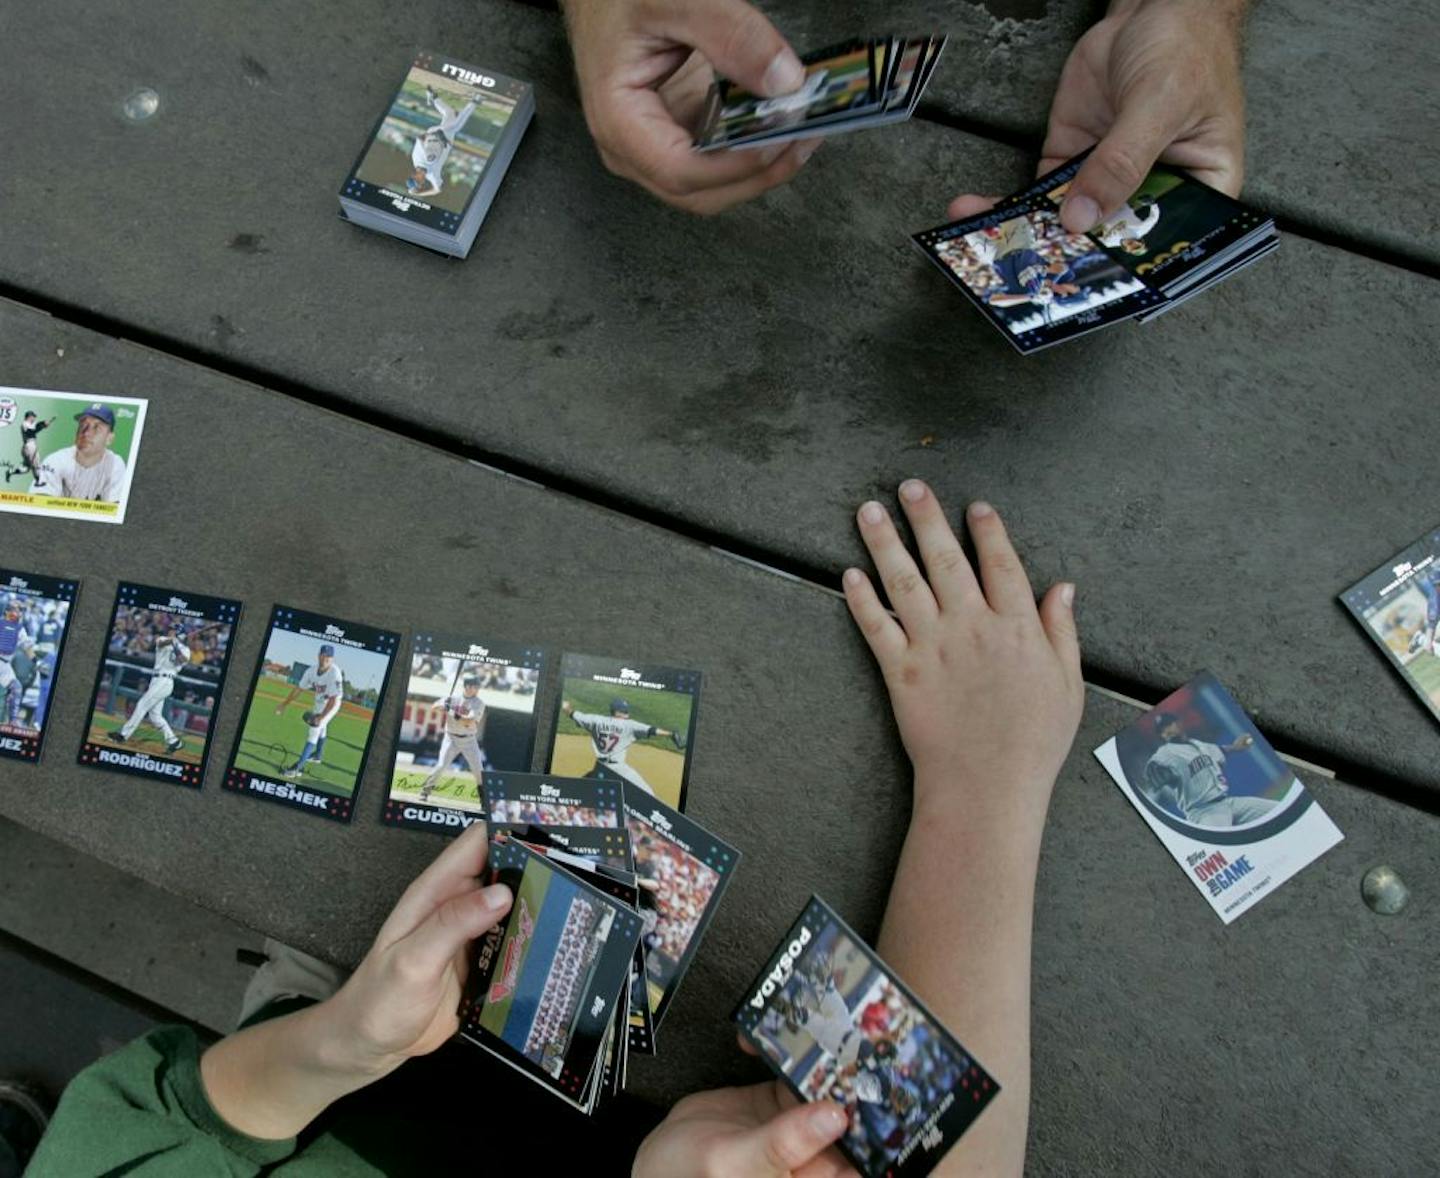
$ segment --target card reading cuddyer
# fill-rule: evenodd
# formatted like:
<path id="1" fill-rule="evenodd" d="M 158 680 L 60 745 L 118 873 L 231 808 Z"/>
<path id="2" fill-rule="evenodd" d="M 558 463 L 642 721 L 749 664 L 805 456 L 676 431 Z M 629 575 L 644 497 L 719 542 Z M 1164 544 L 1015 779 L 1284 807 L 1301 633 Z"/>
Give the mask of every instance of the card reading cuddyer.
<path id="1" fill-rule="evenodd" d="M 1216 678 L 1205 671 L 1096 750 L 1094 754 L 1224 923 L 1228 924 L 1344 837 Z"/>
<path id="2" fill-rule="evenodd" d="M 383 823 L 456 835 L 486 813 L 481 777 L 488 771 L 529 771 L 535 735 L 535 706 L 545 655 L 539 647 L 452 634 L 419 633 L 412 643 L 407 692 L 398 722 L 389 790 L 382 812 Z"/>
<path id="3" fill-rule="evenodd" d="M 77 581 L 0 569 L 0 756 L 28 762 L 38 762 L 51 709 L 55 678 L 66 640 L 71 613 L 78 590 Z"/>
<path id="4" fill-rule="evenodd" d="M 999 1091 L 999 1086 L 873 952 L 819 897 L 812 897 L 732 1016 L 746 1037 L 797 1096 L 806 1101 L 834 1100 L 847 1112 L 848 1130 L 837 1144 L 866 1178 L 929 1173 Z"/>
<path id="5" fill-rule="evenodd" d="M 241 607 L 238 601 L 165 588 L 122 582 L 119 587 L 92 695 L 86 733 L 77 756 L 81 764 L 199 789 L 203 782 Z"/>
<path id="6" fill-rule="evenodd" d="M 244 721 L 223 784 L 223 788 L 348 823 L 374 734 L 375 721 L 399 640 L 397 633 L 276 605 L 251 686 Z"/>
<path id="7" fill-rule="evenodd" d="M 548 772 L 567 777 L 590 777 L 629 784 L 676 809 L 684 808 L 702 674 L 630 661 L 566 653 L 561 660 L 562 680 Z"/>

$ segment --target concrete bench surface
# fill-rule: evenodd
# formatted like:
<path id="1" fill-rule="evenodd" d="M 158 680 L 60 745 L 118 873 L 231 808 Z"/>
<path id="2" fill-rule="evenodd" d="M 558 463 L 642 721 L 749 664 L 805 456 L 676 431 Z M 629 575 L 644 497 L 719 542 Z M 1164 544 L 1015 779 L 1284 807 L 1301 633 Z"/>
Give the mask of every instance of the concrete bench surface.
<path id="1" fill-rule="evenodd" d="M 344 963 L 355 962 L 402 887 L 442 847 L 439 838 L 380 826 L 381 785 L 401 691 L 392 685 L 352 826 L 340 826 L 219 790 L 217 764 L 199 793 L 80 768 L 73 763 L 117 577 L 238 596 L 246 602 L 215 738 L 221 764 L 232 746 L 270 603 L 276 600 L 404 629 L 469 625 L 562 648 L 660 658 L 705 670 L 690 813 L 741 847 L 746 858 L 660 1036 L 661 1055 L 632 1067 L 633 1090 L 654 1100 L 759 1074 L 735 1049 L 727 1012 L 810 891 L 821 892 L 868 935 L 875 931 L 908 815 L 909 779 L 877 675 L 839 600 L 818 588 L 768 574 L 668 533 L 156 353 L 0 302 L 0 365 L 18 384 L 104 388 L 153 398 L 130 520 L 122 528 L 7 517 L 6 564 L 84 578 L 43 765 L 0 764 L 0 813 L 254 928 Z M 1170 1166 L 1313 1172 L 1419 1172 L 1435 1109 L 1437 906 L 1431 901 L 1440 872 L 1434 819 L 1346 784 L 1305 776 L 1347 839 L 1227 930 L 1219 924 L 1089 753 L 1136 714 L 1129 707 L 1096 694 L 1057 790 L 1043 856 L 1037 921 L 1033 1170 L 1040 1173 L 1152 1172 Z M 1359 900 L 1360 875 L 1381 860 L 1403 872 L 1416 896 L 1399 918 L 1378 918 Z M 411 481 L 425 470 L 426 506 L 388 492 Z M 488 507 L 451 515 L 447 503 Z"/>
<path id="2" fill-rule="evenodd" d="M 150 0 L 108 13 L 62 7 L 9 13 L 0 84 L 28 113 L 12 131 L 14 158 L 45 158 L 40 173 L 5 172 L 7 232 L 0 240 L 0 277 L 16 295 L 280 384 L 302 395 L 826 578 L 862 556 L 849 513 L 910 473 L 930 478 L 953 507 L 982 494 L 1001 505 L 1039 582 L 1078 581 L 1089 671 L 1153 699 L 1207 665 L 1223 677 L 1284 745 L 1385 782 L 1440 789 L 1435 725 L 1336 603 L 1334 595 L 1434 523 L 1433 456 L 1414 393 L 1433 384 L 1436 354 L 1428 279 L 1330 247 L 1290 238 L 1276 257 L 1149 327 L 1128 326 L 1023 359 L 910 248 L 905 234 L 938 221 L 958 173 L 1018 184 L 1027 168 L 1018 151 L 922 122 L 828 143 L 794 187 L 725 218 L 700 221 L 669 210 L 600 170 L 572 92 L 567 48 L 554 15 L 497 1 L 390 9 L 376 1 L 283 21 L 254 1 L 192 13 L 181 52 L 169 10 Z M 538 83 L 541 109 L 470 260 L 457 264 L 341 223 L 332 194 L 417 44 L 442 45 Z M 161 113 L 147 126 L 125 125 L 115 106 L 141 83 L 161 92 Z M 424 465 L 389 493 L 431 501 Z"/>
<path id="3" fill-rule="evenodd" d="M 1440 217 L 1431 194 L 1440 183 L 1440 162 L 1433 147 L 1440 120 L 1440 92 L 1423 81 L 1440 75 L 1440 43 L 1434 35 L 1434 8 L 1422 0 L 1319 5 L 1266 1 L 1253 4 L 1246 33 L 1247 149 L 1246 198 L 1271 212 L 1338 238 L 1389 251 L 1433 269 L 1440 264 Z M 1060 70 L 1077 38 L 1103 14 L 1106 5 L 1089 0 L 913 0 L 881 6 L 866 0 L 822 4 L 809 0 L 762 0 L 762 6 L 802 52 L 856 33 L 947 31 L 951 39 L 925 99 L 926 111 L 1031 139 L 1039 147 Z M 951 185 L 958 191 L 990 191 L 979 176 L 956 167 Z"/>

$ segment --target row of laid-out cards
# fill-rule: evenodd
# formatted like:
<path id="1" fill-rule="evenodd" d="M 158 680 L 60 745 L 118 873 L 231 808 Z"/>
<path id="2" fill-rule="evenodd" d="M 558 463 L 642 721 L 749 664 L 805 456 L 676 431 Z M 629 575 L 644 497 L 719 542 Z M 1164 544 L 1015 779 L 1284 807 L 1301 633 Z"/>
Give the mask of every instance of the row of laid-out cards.
<path id="1" fill-rule="evenodd" d="M 401 641 L 400 634 L 338 618 L 275 606 L 244 704 L 243 722 L 223 781 L 224 788 L 342 821 L 350 820 Z M 85 765 L 200 788 L 205 774 L 242 607 L 237 601 L 145 585 L 120 583 L 93 689 L 78 760 Z M 465 814 L 483 814 L 482 773 L 528 773 L 536 734 L 536 705 L 548 656 L 540 647 L 503 642 L 481 634 L 419 634 L 412 640 L 406 693 L 395 736 L 393 767 L 382 816 L 389 824 L 432 829 L 463 828 Z M 701 673 L 584 655 L 564 654 L 548 770 L 558 777 L 623 781 L 678 810 L 684 807 L 701 684 Z M 0 570 L 0 695 L 0 755 L 38 761 L 79 582 Z"/>

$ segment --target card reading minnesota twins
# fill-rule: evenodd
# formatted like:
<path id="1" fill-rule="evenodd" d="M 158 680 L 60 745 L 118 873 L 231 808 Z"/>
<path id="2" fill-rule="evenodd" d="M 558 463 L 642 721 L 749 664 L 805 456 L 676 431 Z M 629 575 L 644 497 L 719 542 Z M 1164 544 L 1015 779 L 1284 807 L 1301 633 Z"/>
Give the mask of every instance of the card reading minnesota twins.
<path id="1" fill-rule="evenodd" d="M 1343 835 L 1215 677 L 1205 671 L 1096 750 L 1094 754 L 1226 925 L 1339 841 Z"/>
<path id="2" fill-rule="evenodd" d="M 675 808 L 683 810 L 701 681 L 701 673 L 600 657 L 565 653 L 561 662 L 562 681 L 548 771 L 566 777 L 586 777 L 625 782 Z"/>
<path id="3" fill-rule="evenodd" d="M 242 727 L 223 783 L 225 788 L 339 821 L 349 821 L 373 736 L 375 722 L 399 640 L 398 633 L 276 605 L 251 686 Z"/>
<path id="4" fill-rule="evenodd" d="M 91 700 L 86 732 L 78 754 L 80 764 L 197 788 L 202 785 L 241 606 L 238 601 L 163 588 L 122 582 L 119 586 Z"/>
<path id="5" fill-rule="evenodd" d="M 412 645 L 407 690 L 397 729 L 393 768 L 381 819 L 385 824 L 456 834 L 485 815 L 482 775 L 489 770 L 528 772 L 532 761 L 535 732 L 535 706 L 545 655 L 539 647 L 459 635 L 417 633 Z"/>
<path id="6" fill-rule="evenodd" d="M 999 1086 L 856 934 L 818 897 L 813 897 L 732 1015 L 744 1035 L 802 1101 L 834 1100 L 846 1111 L 850 1123 L 838 1146 L 866 1177 L 928 1174 L 1000 1090 Z"/>
<path id="7" fill-rule="evenodd" d="M 0 756 L 33 763 L 39 760 L 57 673 L 78 588 L 78 581 L 0 569 Z"/>

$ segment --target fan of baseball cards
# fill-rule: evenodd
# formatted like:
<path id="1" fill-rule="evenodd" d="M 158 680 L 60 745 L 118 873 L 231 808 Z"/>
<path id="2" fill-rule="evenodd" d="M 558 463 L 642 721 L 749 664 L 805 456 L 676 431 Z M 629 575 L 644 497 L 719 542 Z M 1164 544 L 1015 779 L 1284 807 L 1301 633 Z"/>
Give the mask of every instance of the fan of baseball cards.
<path id="1" fill-rule="evenodd" d="M 467 256 L 535 110 L 531 85 L 427 51 L 417 56 L 340 192 L 341 214 L 354 223 L 457 257 Z"/>
<path id="2" fill-rule="evenodd" d="M 1071 234 L 1060 224 L 1059 208 L 1088 151 L 982 214 L 912 235 L 916 245 L 1005 336 L 1018 351 L 1026 354 L 1126 319 L 1148 321 L 1260 259 L 1279 246 L 1274 221 L 1176 169 L 1157 165 L 1124 207 L 1087 233 Z"/>
<path id="3" fill-rule="evenodd" d="M 871 1177 L 927 1174 L 997 1094 L 1000 1086 L 824 901 L 814 895 L 732 1015 L 744 1035 L 788 1087 L 803 1101 L 834 1100 L 848 1113 L 849 1128 L 837 1144 L 863 1176 Z"/>
<path id="4" fill-rule="evenodd" d="M 806 82 L 792 94 L 765 99 L 725 79 L 717 79 L 709 93 L 694 147 L 703 152 L 729 148 L 763 147 L 790 140 L 822 136 L 909 119 L 927 85 L 946 42 L 945 36 L 904 38 L 891 36 L 862 40 L 853 40 L 802 56 Z"/>

